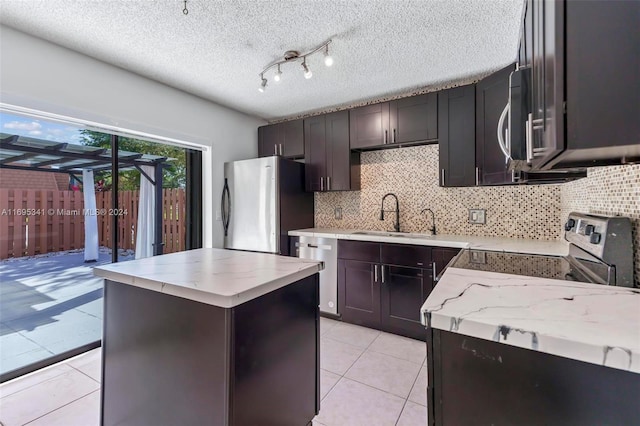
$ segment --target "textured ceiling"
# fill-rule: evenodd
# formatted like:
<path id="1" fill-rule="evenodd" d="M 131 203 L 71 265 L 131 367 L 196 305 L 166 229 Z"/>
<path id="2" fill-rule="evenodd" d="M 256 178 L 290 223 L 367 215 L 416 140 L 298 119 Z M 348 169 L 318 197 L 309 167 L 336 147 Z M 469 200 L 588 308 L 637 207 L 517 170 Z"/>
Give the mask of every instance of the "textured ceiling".
<path id="1" fill-rule="evenodd" d="M 516 56 L 522 0 L 372 0 L 348 1 L 300 0 L 294 1 L 232 0 L 228 1 L 188 0 L 188 15 L 183 14 L 184 1 L 122 0 L 59 0 L 31 1 L 0 0 L 0 17 L 1 23 L 237 110 L 268 119 L 277 119 L 409 92 L 483 74 L 510 64 Z M 267 90 L 261 94 L 257 89 L 260 83 L 258 75 L 265 65 L 281 57 L 286 50 L 308 50 L 332 38 L 331 51 L 336 63 L 330 68 L 324 67 L 322 53 L 312 57 L 307 61 L 314 74 L 310 80 L 304 79 L 301 65 L 288 63 L 282 66 L 283 77 L 280 83 L 274 83 L 269 72 Z"/>

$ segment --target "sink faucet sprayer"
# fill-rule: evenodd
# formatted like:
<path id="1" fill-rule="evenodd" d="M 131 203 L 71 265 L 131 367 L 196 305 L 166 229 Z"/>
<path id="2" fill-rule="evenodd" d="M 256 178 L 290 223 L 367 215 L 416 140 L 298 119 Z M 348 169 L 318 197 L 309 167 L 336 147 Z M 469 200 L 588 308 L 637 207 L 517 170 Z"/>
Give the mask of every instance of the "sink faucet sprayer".
<path id="1" fill-rule="evenodd" d="M 396 204 L 395 213 L 396 214 L 394 228 L 395 232 L 400 232 L 399 213 L 399 203 L 398 199 L 396 195 L 392 193 L 387 193 L 387 194 L 383 196 L 382 200 L 380 213 L 379 220 L 384 221 L 384 214 L 385 212 L 384 207 L 384 203 L 385 199 L 389 196 L 393 196 L 395 199 Z M 390 211 L 394 211 L 392 210 L 387 210 Z"/>
<path id="2" fill-rule="evenodd" d="M 436 231 L 435 218 L 434 212 L 430 209 L 428 208 L 426 208 L 422 210 L 421 213 L 426 213 L 424 212 L 428 211 L 431 213 L 432 221 L 432 225 L 433 225 L 429 230 L 431 231 L 432 235 L 436 235 Z"/>

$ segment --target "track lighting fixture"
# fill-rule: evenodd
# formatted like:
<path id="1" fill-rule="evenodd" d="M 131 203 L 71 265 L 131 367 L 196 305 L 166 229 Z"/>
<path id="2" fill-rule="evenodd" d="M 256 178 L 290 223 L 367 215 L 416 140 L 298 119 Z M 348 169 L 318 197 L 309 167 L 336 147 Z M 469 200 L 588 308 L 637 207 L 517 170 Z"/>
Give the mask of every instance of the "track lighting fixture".
<path id="1" fill-rule="evenodd" d="M 264 75 L 271 69 L 276 68 L 273 78 L 275 82 L 281 81 L 282 77 L 281 65 L 286 63 L 293 62 L 300 60 L 305 79 L 309 79 L 312 78 L 313 74 L 306 61 L 307 57 L 321 51 L 324 51 L 324 62 L 327 67 L 331 67 L 333 65 L 334 61 L 333 57 L 329 55 L 329 45 L 333 40 L 329 40 L 321 45 L 303 54 L 297 51 L 290 50 L 285 52 L 283 58 L 275 61 L 266 66 L 259 75 L 261 79 L 261 84 L 259 88 L 259 92 L 264 92 L 267 85 L 267 80 Z"/>

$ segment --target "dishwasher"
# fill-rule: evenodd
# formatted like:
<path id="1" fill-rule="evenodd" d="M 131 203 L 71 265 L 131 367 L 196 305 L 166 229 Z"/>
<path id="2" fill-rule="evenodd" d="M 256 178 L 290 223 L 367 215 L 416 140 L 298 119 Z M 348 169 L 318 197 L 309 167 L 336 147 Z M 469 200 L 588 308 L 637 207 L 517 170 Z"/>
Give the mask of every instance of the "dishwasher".
<path id="1" fill-rule="evenodd" d="M 336 238 L 327 238 L 300 236 L 296 245 L 299 258 L 304 259 L 316 260 L 324 262 L 324 269 L 319 274 L 319 283 L 320 303 L 319 308 L 321 312 L 334 315 L 338 315 L 337 308 L 337 242 Z"/>

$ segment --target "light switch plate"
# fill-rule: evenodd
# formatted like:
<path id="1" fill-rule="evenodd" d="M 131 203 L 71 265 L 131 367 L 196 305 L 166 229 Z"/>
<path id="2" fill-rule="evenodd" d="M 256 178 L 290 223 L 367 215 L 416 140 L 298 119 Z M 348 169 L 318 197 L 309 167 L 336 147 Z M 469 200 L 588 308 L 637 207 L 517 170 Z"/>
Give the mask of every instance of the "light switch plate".
<path id="1" fill-rule="evenodd" d="M 469 209 L 469 223 L 476 224 L 485 224 L 486 222 L 486 211 L 483 209 Z"/>

